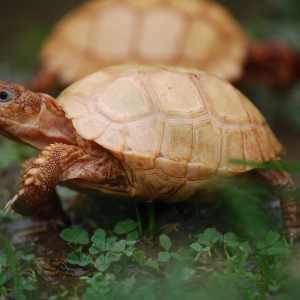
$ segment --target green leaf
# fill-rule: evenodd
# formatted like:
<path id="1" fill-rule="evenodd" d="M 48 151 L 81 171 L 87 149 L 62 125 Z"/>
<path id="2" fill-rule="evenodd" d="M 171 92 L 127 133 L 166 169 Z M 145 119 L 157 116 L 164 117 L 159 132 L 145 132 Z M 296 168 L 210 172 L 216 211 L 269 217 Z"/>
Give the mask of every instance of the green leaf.
<path id="1" fill-rule="evenodd" d="M 98 253 L 101 251 L 96 247 L 93 246 L 89 248 L 89 253 L 93 255 Z"/>
<path id="2" fill-rule="evenodd" d="M 163 248 L 167 251 L 169 251 L 169 250 L 171 246 L 171 240 L 167 235 L 162 234 L 159 238 L 160 244 L 162 247 Z"/>
<path id="3" fill-rule="evenodd" d="M 177 253 L 172 253 L 174 252 L 170 253 L 174 260 L 178 261 L 182 261 L 183 257 L 182 259 L 182 256 Z"/>
<path id="4" fill-rule="evenodd" d="M 278 291 L 280 287 L 280 283 L 279 285 L 275 280 L 270 280 L 270 284 L 268 286 L 269 290 L 274 293 Z"/>
<path id="5" fill-rule="evenodd" d="M 104 255 L 103 254 L 99 256 L 94 263 L 95 267 L 101 272 L 102 272 L 106 271 L 109 266 L 109 263 L 107 263 Z"/>
<path id="6" fill-rule="evenodd" d="M 270 246 L 274 244 L 274 243 L 280 239 L 280 235 L 278 233 L 270 231 L 267 235 L 265 240 L 268 247 L 269 246 Z"/>
<path id="7" fill-rule="evenodd" d="M 198 238 L 198 242 L 204 244 L 215 243 L 223 236 L 214 228 L 209 228 L 205 230 L 203 234 L 200 234 L 196 237 Z"/>
<path id="8" fill-rule="evenodd" d="M 8 259 L 7 254 L 4 253 L 0 253 L 0 265 L 2 265 L 4 267 L 8 266 L 7 265 L 7 261 Z"/>
<path id="9" fill-rule="evenodd" d="M 109 263 L 108 264 L 118 261 L 119 261 L 122 255 L 122 254 L 112 252 L 108 252 L 105 257 L 105 263 Z"/>
<path id="10" fill-rule="evenodd" d="M 126 249 L 125 249 L 124 253 L 129 257 L 133 255 L 133 251 L 134 252 L 136 248 L 132 246 L 130 246 Z"/>
<path id="11" fill-rule="evenodd" d="M 80 263 L 80 259 L 78 253 L 73 252 L 69 254 L 68 255 L 66 261 L 67 262 L 71 264 L 78 264 Z"/>
<path id="12" fill-rule="evenodd" d="M 246 242 L 240 243 L 239 246 L 240 250 L 247 254 L 249 254 L 251 250 L 250 246 L 247 244 L 249 243 L 247 240 Z"/>
<path id="13" fill-rule="evenodd" d="M 89 242 L 88 233 L 85 231 L 78 228 L 73 228 L 75 229 L 67 229 L 63 230 L 60 234 L 61 238 L 62 238 L 67 241 L 70 242 L 77 244 L 88 244 Z"/>
<path id="14" fill-rule="evenodd" d="M 158 259 L 163 263 L 169 261 L 171 257 L 170 253 L 166 252 L 159 252 L 158 255 Z"/>
<path id="15" fill-rule="evenodd" d="M 5 274 L 4 273 L 0 273 L 0 286 L 4 284 L 5 283 L 7 278 Z"/>
<path id="16" fill-rule="evenodd" d="M 126 240 L 128 241 L 132 241 L 136 242 L 139 238 L 139 234 L 136 230 L 131 232 L 127 235 Z"/>
<path id="17" fill-rule="evenodd" d="M 25 277 L 21 277 L 20 280 L 20 285 L 21 285 L 23 289 L 30 291 L 34 291 L 37 289 L 31 284 L 33 281 L 34 280 L 30 277 L 29 276 L 29 280 L 24 278 Z"/>
<path id="18" fill-rule="evenodd" d="M 159 270 L 159 266 L 157 262 L 150 260 L 149 260 L 143 264 L 145 265 L 143 266 L 146 266 L 154 269 Z"/>
<path id="19" fill-rule="evenodd" d="M 61 293 L 60 294 L 49 297 L 49 300 L 62 300 L 67 299 L 64 297 L 66 297 L 68 293 L 69 292 L 65 291 Z"/>
<path id="20" fill-rule="evenodd" d="M 105 246 L 106 234 L 105 230 L 98 228 L 99 229 L 95 230 L 94 234 L 91 239 L 92 240 L 94 244 L 93 245 L 98 248 L 102 250 L 105 250 Z"/>
<path id="21" fill-rule="evenodd" d="M 34 291 L 37 289 L 31 284 L 27 285 L 26 284 L 23 288 L 29 291 Z"/>
<path id="22" fill-rule="evenodd" d="M 269 278 L 268 265 L 268 264 L 264 262 L 264 261 L 260 256 L 256 256 L 255 258 L 258 265 L 261 270 L 263 275 L 267 278 Z"/>
<path id="23" fill-rule="evenodd" d="M 34 254 L 30 254 L 28 255 L 20 255 L 20 259 L 25 261 L 30 262 L 33 257 L 34 259 L 35 255 Z"/>
<path id="24" fill-rule="evenodd" d="M 125 240 L 120 240 L 119 242 L 115 242 L 113 248 L 112 246 L 111 251 L 116 252 L 123 252 L 125 249 L 126 244 Z"/>
<path id="25" fill-rule="evenodd" d="M 126 245 L 133 245 L 138 241 L 127 240 L 125 240 Z"/>
<path id="26" fill-rule="evenodd" d="M 143 250 L 139 251 L 138 251 L 134 253 L 133 254 L 134 259 L 136 259 L 139 264 L 142 264 L 144 260 L 145 256 L 145 251 L 141 251 Z"/>
<path id="27" fill-rule="evenodd" d="M 182 270 L 182 272 L 181 276 L 183 280 L 187 280 L 191 279 L 191 278 L 196 272 L 195 270 L 187 268 L 188 267 L 184 267 Z"/>
<path id="28" fill-rule="evenodd" d="M 192 243 L 190 246 L 191 248 L 197 252 L 201 252 L 199 251 L 203 250 L 203 247 L 198 243 Z"/>
<path id="29" fill-rule="evenodd" d="M 143 285 L 136 288 L 130 295 L 129 299 L 134 300 L 153 300 L 157 299 L 154 293 L 154 288 L 156 284 L 156 281 L 154 280 L 149 280 L 146 285 Z"/>
<path id="30" fill-rule="evenodd" d="M 288 248 L 287 250 L 286 247 L 285 243 L 281 241 L 278 241 L 274 243 L 273 246 L 268 249 L 267 252 L 272 255 L 287 255 L 291 254 L 291 252 Z"/>
<path id="31" fill-rule="evenodd" d="M 85 266 L 91 264 L 93 261 L 91 255 L 87 255 L 80 253 L 80 261 L 79 266 Z"/>
<path id="32" fill-rule="evenodd" d="M 114 246 L 117 239 L 118 238 L 114 236 L 109 238 L 108 238 L 106 242 L 106 245 L 105 246 L 107 251 L 110 251 Z"/>
<path id="33" fill-rule="evenodd" d="M 118 234 L 122 234 L 126 233 L 126 234 L 132 231 L 137 228 L 138 225 L 139 224 L 134 221 L 130 219 L 128 219 L 124 221 L 119 221 L 114 228 L 114 232 Z"/>
<path id="34" fill-rule="evenodd" d="M 266 245 L 264 245 L 266 244 L 262 242 L 258 242 L 257 245 L 258 250 L 260 250 L 264 249 Z"/>
<path id="35" fill-rule="evenodd" d="M 235 233 L 229 232 L 224 235 L 223 240 L 228 246 L 237 247 L 239 244 L 238 239 Z"/>
<path id="36" fill-rule="evenodd" d="M 122 289 L 123 290 L 125 295 L 129 295 L 129 294 L 132 290 L 134 287 L 136 281 L 135 278 L 129 278 L 131 279 L 127 279 L 123 281 L 121 281 L 121 285 Z"/>
<path id="37" fill-rule="evenodd" d="M 103 295 L 108 293 L 111 289 L 110 287 L 102 287 L 104 288 L 100 288 L 98 291 L 100 295 Z"/>

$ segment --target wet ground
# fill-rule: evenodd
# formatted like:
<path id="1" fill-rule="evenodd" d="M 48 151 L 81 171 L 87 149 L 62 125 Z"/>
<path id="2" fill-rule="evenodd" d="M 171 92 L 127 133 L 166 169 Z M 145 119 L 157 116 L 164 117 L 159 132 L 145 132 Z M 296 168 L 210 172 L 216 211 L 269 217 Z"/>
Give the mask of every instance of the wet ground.
<path id="1" fill-rule="evenodd" d="M 55 1 L 45 0 L 41 1 L 33 0 L 22 1 L 12 0 L 0 0 L 1 15 L 0 36 L 0 79 L 22 83 L 26 83 L 38 64 L 38 52 L 40 45 L 54 23 L 69 10 L 84 1 L 74 0 Z M 214 227 L 224 233 L 231 230 L 252 239 L 254 231 L 257 236 L 265 234 L 270 230 L 280 230 L 281 223 L 278 200 L 262 204 L 256 200 L 251 209 L 256 212 L 249 224 L 257 223 L 261 228 L 252 229 L 242 223 L 248 213 L 247 209 L 237 211 L 225 201 L 219 201 L 199 209 L 199 214 L 195 220 L 195 208 L 191 203 L 175 206 L 157 205 L 156 210 L 156 222 L 157 236 L 167 228 L 175 250 L 190 242 L 191 235 L 202 232 L 205 228 Z M 38 292 L 26 292 L 29 298 L 47 299 L 66 290 L 73 295 L 77 286 L 81 284 L 78 293 L 84 290 L 85 286 L 78 278 L 83 275 L 90 275 L 90 270 L 79 267 L 75 268 L 64 263 L 70 251 L 68 243 L 60 238 L 59 231 L 43 230 L 40 225 L 32 222 L 27 218 L 14 218 L 0 217 L 0 252 L 5 252 L 4 238 L 9 238 L 16 253 L 21 250 L 26 254 L 34 254 L 37 258 L 41 257 L 61 264 L 54 267 L 57 273 L 54 277 L 43 274 L 33 262 L 23 265 L 24 270 L 34 269 L 37 273 L 35 286 Z M 253 0 L 236 1 L 232 0 L 221 0 L 220 2 L 228 7 L 254 38 L 270 34 L 280 34 L 296 48 L 300 50 L 300 38 L 295 39 L 295 32 L 300 29 L 300 24 L 296 17 L 300 11 L 295 0 L 286 1 L 284 6 L 281 1 Z M 246 86 L 243 91 L 252 99 L 265 115 L 279 139 L 285 147 L 287 154 L 283 158 L 288 161 L 298 161 L 300 156 L 300 119 L 298 115 L 300 104 L 300 82 L 286 91 L 269 91 L 261 87 Z M 131 203 L 104 197 L 100 199 L 85 196 L 78 202 L 73 203 L 70 212 L 73 227 L 85 228 L 91 236 L 94 229 L 100 227 L 110 231 L 118 221 L 130 218 L 136 220 L 135 206 Z M 18 184 L 20 163 L 35 153 L 31 150 L 0 138 L 0 166 L 2 201 L 3 205 L 13 196 Z M 150 272 L 140 268 L 138 264 L 132 264 L 127 269 L 130 278 L 139 278 L 142 284 L 154 278 L 161 282 L 167 281 L 171 271 L 167 268 L 161 273 Z M 156 258 L 160 248 L 156 237 L 153 241 L 139 240 L 137 248 L 146 252 L 147 258 Z M 72 194 L 62 189 L 61 193 L 65 208 L 69 207 Z M 147 207 L 143 204 L 139 206 L 144 228 L 147 228 Z M 128 278 L 122 274 L 123 269 L 117 264 L 112 271 L 121 280 Z M 292 173 L 296 186 L 300 186 L 300 173 Z M 298 11 L 290 7 L 298 7 Z M 33 230 L 29 235 L 27 230 Z M 242 206 L 237 202 L 236 207 Z M 15 294 L 10 297 L 16 299 Z"/>

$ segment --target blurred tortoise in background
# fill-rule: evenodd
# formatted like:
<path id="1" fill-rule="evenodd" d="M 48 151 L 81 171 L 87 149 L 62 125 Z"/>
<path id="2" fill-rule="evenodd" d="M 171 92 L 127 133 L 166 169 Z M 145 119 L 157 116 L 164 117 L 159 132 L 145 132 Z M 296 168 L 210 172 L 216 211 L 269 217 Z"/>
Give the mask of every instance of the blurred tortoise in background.
<path id="1" fill-rule="evenodd" d="M 230 178 L 242 174 L 262 180 L 275 187 L 281 200 L 285 229 L 290 237 L 298 237 L 300 233 L 298 214 L 299 209 L 296 203 L 293 184 L 288 174 L 282 170 L 253 169 L 246 161 L 260 163 L 274 161 L 280 164 L 278 156 L 282 148 L 263 117 L 254 105 L 227 81 L 201 71 L 176 67 L 141 65 L 121 65 L 107 68 L 92 74 L 74 83 L 62 92 L 56 100 L 46 94 L 34 93 L 21 86 L 2 81 L 0 85 L 0 129 L 2 134 L 14 140 L 33 146 L 42 151 L 36 159 L 31 159 L 21 181 L 18 192 L 6 206 L 7 211 L 11 210 L 26 216 L 37 214 L 43 216 L 46 211 L 54 221 L 63 216 L 59 201 L 55 194 L 56 185 L 61 183 L 80 191 L 93 190 L 108 194 L 115 194 L 139 201 L 146 201 L 150 200 L 173 203 L 190 199 L 197 202 L 208 202 L 206 195 L 214 193 L 220 185 L 229 183 Z M 237 159 L 239 164 L 231 163 L 228 159 Z"/>
<path id="2" fill-rule="evenodd" d="M 252 43 L 249 38 L 229 12 L 219 4 L 210 1 L 194 0 L 96 0 L 88 2 L 73 10 L 58 23 L 44 44 L 41 53 L 42 68 L 31 82 L 28 88 L 39 92 L 49 90 L 57 85 L 64 87 L 81 78 L 104 67 L 125 63 L 163 64 L 196 68 L 204 70 L 232 82 L 237 82 L 244 77 L 254 79 L 273 87 L 281 87 L 291 83 L 299 74 L 300 63 L 297 55 L 285 43 L 278 41 L 269 41 L 259 44 Z"/>

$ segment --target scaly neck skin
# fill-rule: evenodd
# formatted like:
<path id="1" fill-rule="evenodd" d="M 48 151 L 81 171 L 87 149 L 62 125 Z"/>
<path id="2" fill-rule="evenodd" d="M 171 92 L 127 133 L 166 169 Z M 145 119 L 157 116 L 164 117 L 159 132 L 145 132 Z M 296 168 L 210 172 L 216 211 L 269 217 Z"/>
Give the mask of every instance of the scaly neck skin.
<path id="1" fill-rule="evenodd" d="M 33 140 L 33 146 L 38 149 L 44 149 L 44 147 L 52 143 L 57 142 L 67 144 L 76 144 L 76 137 L 75 130 L 73 126 L 71 121 L 66 117 L 64 111 L 61 109 L 53 98 L 45 94 L 37 94 L 42 97 L 43 101 L 41 107 L 40 113 L 35 123 L 37 130 L 37 140 Z"/>
<path id="2" fill-rule="evenodd" d="M 64 112 L 58 105 L 53 98 L 45 94 L 34 93 L 21 86 L 2 81 L 0 81 L 0 133 L 5 136 L 13 140 L 27 144 L 40 150 L 44 149 L 48 145 L 56 142 L 68 144 L 76 144 L 75 135 L 75 131 L 70 120 L 66 118 Z"/>

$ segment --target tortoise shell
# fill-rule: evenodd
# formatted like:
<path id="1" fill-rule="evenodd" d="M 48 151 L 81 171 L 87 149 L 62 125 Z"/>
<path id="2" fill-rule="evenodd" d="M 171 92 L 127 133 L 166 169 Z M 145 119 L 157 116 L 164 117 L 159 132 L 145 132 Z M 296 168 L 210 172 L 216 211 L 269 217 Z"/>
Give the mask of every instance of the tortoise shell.
<path id="1" fill-rule="evenodd" d="M 199 0 L 95 0 L 86 3 L 75 9 L 58 22 L 53 31 L 45 42 L 41 55 L 46 73 L 55 75 L 60 84 L 65 86 L 101 68 L 122 63 L 165 64 L 196 68 L 204 70 L 231 81 L 241 78 L 243 66 L 247 52 L 248 40 L 242 30 L 228 11 L 217 3 Z"/>
<path id="2" fill-rule="evenodd" d="M 261 114 L 249 100 L 227 81 L 201 71 L 176 67 L 140 65 L 122 65 L 107 68 L 92 74 L 70 85 L 57 99 L 58 103 L 64 110 L 67 118 L 71 119 L 76 132 L 85 139 L 94 141 L 108 150 L 121 162 L 136 190 L 136 195 L 148 199 L 159 199 L 172 202 L 185 200 L 202 188 L 213 186 L 224 177 L 236 175 L 252 169 L 245 161 L 260 162 L 276 159 L 282 148 Z M 227 160 L 236 159 L 242 162 L 237 165 Z"/>

